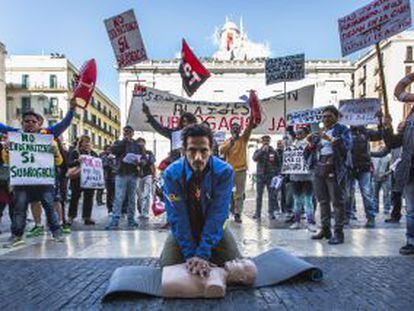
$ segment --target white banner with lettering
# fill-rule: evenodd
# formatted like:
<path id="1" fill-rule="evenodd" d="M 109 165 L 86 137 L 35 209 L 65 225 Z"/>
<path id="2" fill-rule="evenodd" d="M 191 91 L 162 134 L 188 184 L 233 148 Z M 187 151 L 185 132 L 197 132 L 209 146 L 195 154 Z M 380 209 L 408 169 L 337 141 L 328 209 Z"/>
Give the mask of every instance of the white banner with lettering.
<path id="1" fill-rule="evenodd" d="M 301 144 L 297 145 L 292 145 L 284 148 L 283 157 L 282 174 L 309 174 L 309 169 L 304 159 L 303 155 L 306 145 L 307 144 Z"/>
<path id="2" fill-rule="evenodd" d="M 8 135 L 9 139 L 10 165 L 10 186 L 25 185 L 55 185 L 55 167 L 54 156 L 52 148 L 53 135 L 36 134 L 16 132 L 9 132 Z"/>
<path id="3" fill-rule="evenodd" d="M 133 97 L 129 112 L 127 123 L 133 127 L 136 131 L 154 131 L 142 111 L 142 105 L 144 101 L 148 106 L 152 115 L 163 125 L 169 128 L 177 128 L 180 114 L 184 112 L 192 112 L 197 118 L 199 123 L 203 122 L 207 122 L 213 131 L 217 131 L 230 132 L 230 125 L 234 122 L 239 123 L 243 129 L 248 125 L 250 114 L 250 108 L 248 104 L 244 102 L 220 102 L 192 101 L 179 96 L 173 95 L 167 92 L 151 88 L 147 88 L 142 95 L 137 95 Z M 285 122 L 283 118 L 283 100 L 284 94 L 259 100 L 262 112 L 262 123 L 253 131 L 257 134 L 273 134 L 283 132 L 285 127 Z M 310 85 L 287 93 L 287 108 L 288 112 L 312 108 L 314 96 L 314 85 Z"/>
<path id="4" fill-rule="evenodd" d="M 340 123 L 347 125 L 354 126 L 366 125 L 373 124 L 378 124 L 379 120 L 378 118 L 378 114 L 381 108 L 380 101 L 375 98 L 367 98 L 363 99 L 341 100 L 339 105 L 340 119 Z"/>
<path id="5" fill-rule="evenodd" d="M 101 159 L 93 156 L 81 155 L 79 160 L 81 164 L 80 183 L 81 188 L 86 189 L 101 189 L 105 188 L 105 184 L 103 167 Z"/>

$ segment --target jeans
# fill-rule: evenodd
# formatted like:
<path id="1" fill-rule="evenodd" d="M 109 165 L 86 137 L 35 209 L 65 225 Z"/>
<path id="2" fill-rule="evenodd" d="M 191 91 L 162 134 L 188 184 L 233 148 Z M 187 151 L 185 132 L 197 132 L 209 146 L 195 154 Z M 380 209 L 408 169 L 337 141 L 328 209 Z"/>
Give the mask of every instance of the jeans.
<path id="1" fill-rule="evenodd" d="M 407 229 L 406 233 L 407 241 L 408 244 L 414 245 L 414 181 L 411 181 L 405 186 L 404 191 L 406 202 L 406 223 Z"/>
<path id="2" fill-rule="evenodd" d="M 21 237 L 24 233 L 26 222 L 27 208 L 29 203 L 32 202 L 40 201 L 45 211 L 46 216 L 49 229 L 54 233 L 60 229 L 58 221 L 58 216 L 55 208 L 54 207 L 54 196 L 55 192 L 53 186 L 17 186 L 13 188 L 14 200 L 14 209 L 12 217 L 12 225 L 11 229 L 14 236 Z"/>
<path id="3" fill-rule="evenodd" d="M 375 218 L 377 208 L 376 201 L 373 194 L 372 181 L 372 176 L 371 172 L 359 172 L 352 175 L 358 183 L 362 197 L 366 218 L 369 219 Z"/>
<path id="4" fill-rule="evenodd" d="M 292 181 L 293 187 L 294 211 L 294 218 L 295 222 L 300 222 L 301 213 L 302 211 L 302 206 L 305 210 L 306 217 L 309 224 L 314 224 L 314 206 L 312 196 L 312 185 L 311 181 Z"/>
<path id="5" fill-rule="evenodd" d="M 391 179 L 389 175 L 385 180 L 379 181 L 373 181 L 373 186 L 374 196 L 376 204 L 376 211 L 378 214 L 379 210 L 380 195 L 380 191 L 382 188 L 383 196 L 383 201 L 384 207 L 383 211 L 389 213 L 391 209 Z"/>
<path id="6" fill-rule="evenodd" d="M 112 225 L 118 225 L 119 220 L 121 215 L 123 203 L 126 195 L 128 199 L 127 205 L 128 221 L 129 225 L 135 223 L 134 216 L 135 218 L 135 206 L 137 183 L 137 175 L 117 175 L 115 178 L 115 199 L 113 209 Z"/>
<path id="7" fill-rule="evenodd" d="M 355 180 L 350 173 L 347 178 L 346 185 L 345 199 L 346 213 L 346 217 L 348 221 L 354 217 L 355 217 L 356 211 L 355 189 Z"/>
<path id="8" fill-rule="evenodd" d="M 152 186 L 153 180 L 152 175 L 148 175 L 143 177 L 139 177 L 137 183 L 138 183 L 137 192 L 137 197 L 138 209 L 143 216 L 147 216 L 149 215 L 149 211 L 151 200 L 152 190 Z"/>
<path id="9" fill-rule="evenodd" d="M 316 196 L 320 206 L 320 213 L 322 229 L 325 230 L 330 230 L 331 226 L 331 202 L 334 210 L 335 222 L 335 232 L 342 233 L 343 229 L 345 213 L 344 197 L 345 193 L 345 189 L 346 181 L 342 181 L 339 185 L 335 176 L 330 177 L 320 176 L 315 174 L 313 181 L 314 189 Z"/>
<path id="10" fill-rule="evenodd" d="M 268 196 L 268 212 L 269 216 L 272 216 L 275 210 L 278 210 L 278 204 L 276 194 L 274 189 L 270 187 L 273 176 L 261 175 L 257 175 L 257 187 L 256 192 L 257 190 L 256 199 L 256 210 L 255 215 L 259 217 L 261 216 L 262 205 L 263 199 L 264 190 L 265 186 L 267 188 Z"/>
<path id="11" fill-rule="evenodd" d="M 247 176 L 245 170 L 241 171 L 239 171 L 235 172 L 234 177 L 234 185 L 236 189 L 234 197 L 234 213 L 237 214 L 241 215 L 243 211 L 244 195 L 245 197 L 246 180 Z"/>

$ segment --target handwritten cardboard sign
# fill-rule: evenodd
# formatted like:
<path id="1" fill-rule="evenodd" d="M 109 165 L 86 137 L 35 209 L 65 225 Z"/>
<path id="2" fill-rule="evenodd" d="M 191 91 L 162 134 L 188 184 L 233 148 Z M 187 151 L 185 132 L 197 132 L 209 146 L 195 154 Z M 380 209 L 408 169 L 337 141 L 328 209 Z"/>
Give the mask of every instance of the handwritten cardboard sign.
<path id="1" fill-rule="evenodd" d="M 81 167 L 80 180 L 80 184 L 81 188 L 86 189 L 101 189 L 105 188 L 104 172 L 103 169 L 102 161 L 100 158 L 84 155 L 80 156 Z"/>
<path id="2" fill-rule="evenodd" d="M 340 116 L 340 123 L 347 125 L 354 126 L 373 124 L 378 124 L 378 117 L 377 115 L 381 108 L 379 100 L 375 98 L 366 98 L 364 99 L 344 100 L 340 101 L 339 108 Z"/>
<path id="3" fill-rule="evenodd" d="M 283 159 L 282 174 L 309 174 L 309 169 L 304 159 L 303 153 L 305 149 L 305 145 L 301 144 L 297 146 L 293 145 L 285 147 L 283 154 Z"/>
<path id="4" fill-rule="evenodd" d="M 342 51 L 342 56 L 348 55 L 354 52 L 367 47 L 399 33 L 411 27 L 411 9 L 409 0 L 375 0 L 367 5 L 338 20 L 339 31 Z"/>
<path id="5" fill-rule="evenodd" d="M 9 147 L 10 157 L 10 186 L 25 185 L 55 185 L 55 172 L 54 157 L 52 147 L 53 135 L 34 134 L 30 133 L 11 132 L 8 134 L 10 143 Z"/>
<path id="6" fill-rule="evenodd" d="M 104 21 L 117 61 L 118 67 L 123 68 L 130 66 L 143 61 L 147 60 L 147 55 L 137 21 L 133 10 L 131 9 L 119 15 L 109 18 Z"/>
<path id="7" fill-rule="evenodd" d="M 287 125 L 292 126 L 294 125 L 313 124 L 322 122 L 322 117 L 323 111 L 325 107 L 317 107 L 319 108 L 308 109 L 297 111 L 289 112 L 287 115 Z"/>
<path id="8" fill-rule="evenodd" d="M 297 54 L 299 55 L 294 55 L 283 57 L 268 59 L 266 60 L 265 67 L 266 83 L 267 85 L 285 81 L 293 81 L 300 80 L 304 78 L 305 56 L 304 54 Z"/>

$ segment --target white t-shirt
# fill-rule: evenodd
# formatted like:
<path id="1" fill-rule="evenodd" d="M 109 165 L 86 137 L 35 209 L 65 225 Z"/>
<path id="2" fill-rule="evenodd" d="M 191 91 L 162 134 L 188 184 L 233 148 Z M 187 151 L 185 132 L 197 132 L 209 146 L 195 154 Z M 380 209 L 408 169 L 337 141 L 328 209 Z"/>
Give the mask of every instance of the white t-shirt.
<path id="1" fill-rule="evenodd" d="M 332 143 L 333 142 L 323 139 L 322 138 L 321 143 L 322 147 L 320 151 L 320 154 L 324 156 L 333 154 Z M 333 128 L 325 132 L 328 137 L 333 138 Z"/>

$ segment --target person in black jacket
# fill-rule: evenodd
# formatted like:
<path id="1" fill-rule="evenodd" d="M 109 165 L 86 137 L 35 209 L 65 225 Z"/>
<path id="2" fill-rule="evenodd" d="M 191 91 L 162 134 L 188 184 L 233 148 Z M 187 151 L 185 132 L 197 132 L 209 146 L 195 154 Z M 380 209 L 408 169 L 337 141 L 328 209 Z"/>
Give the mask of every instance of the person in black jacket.
<path id="1" fill-rule="evenodd" d="M 253 160 L 257 163 L 257 168 L 256 172 L 257 184 L 256 207 L 256 211 L 253 217 L 255 219 L 260 219 L 261 215 L 262 205 L 264 189 L 266 186 L 268 193 L 269 201 L 268 210 L 268 214 L 270 219 L 275 219 L 274 212 L 277 208 L 277 199 L 271 187 L 271 182 L 274 176 L 276 176 L 280 171 L 281 161 L 277 152 L 274 148 L 270 146 L 270 136 L 266 135 L 261 138 L 262 146 L 260 149 L 256 150 L 253 156 Z"/>
<path id="2" fill-rule="evenodd" d="M 106 228 L 108 230 L 112 230 L 117 228 L 119 224 L 119 220 L 121 216 L 122 206 L 126 196 L 128 199 L 127 209 L 128 217 L 128 227 L 133 228 L 139 226 L 135 220 L 135 212 L 136 196 L 138 172 L 139 156 L 142 156 L 142 150 L 138 143 L 133 139 L 134 131 L 132 127 L 127 125 L 123 130 L 123 139 L 115 142 L 112 147 L 112 152 L 116 157 L 118 169 L 117 170 L 115 180 L 115 200 L 113 206 L 113 214 Z"/>
<path id="3" fill-rule="evenodd" d="M 95 225 L 95 222 L 91 219 L 93 204 L 94 193 L 94 189 L 82 189 L 80 183 L 80 173 L 77 178 L 71 179 L 70 183 L 71 191 L 71 196 L 69 210 L 69 224 L 72 224 L 74 220 L 77 216 L 78 205 L 81 194 L 83 193 L 83 203 L 82 216 L 85 225 Z M 87 155 L 95 157 L 99 156 L 92 150 L 91 139 L 88 135 L 84 135 L 79 138 L 78 147 L 72 151 L 69 155 L 68 160 L 68 168 L 78 167 L 81 165 L 80 158 L 81 155 Z"/>
<path id="4" fill-rule="evenodd" d="M 106 145 L 104 148 L 104 152 L 100 155 L 104 171 L 105 184 L 106 192 L 106 203 L 108 214 L 112 214 L 113 210 L 113 203 L 115 191 L 115 184 L 116 162 L 116 157 L 111 152 L 111 145 Z"/>

